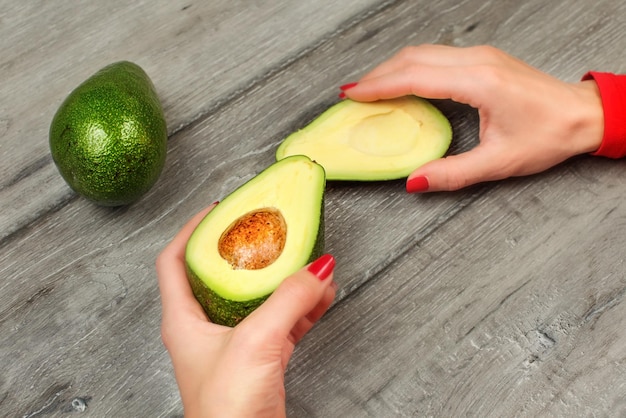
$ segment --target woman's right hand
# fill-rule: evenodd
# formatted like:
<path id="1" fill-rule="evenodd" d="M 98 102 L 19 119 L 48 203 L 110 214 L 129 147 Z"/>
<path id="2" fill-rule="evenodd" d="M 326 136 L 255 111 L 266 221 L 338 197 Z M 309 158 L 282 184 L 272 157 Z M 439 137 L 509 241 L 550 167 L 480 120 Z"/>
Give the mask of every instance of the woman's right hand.
<path id="1" fill-rule="evenodd" d="M 467 152 L 433 161 L 416 169 L 407 179 L 407 192 L 456 190 L 476 183 L 532 174 L 543 171 L 573 156 L 597 150 L 602 140 L 604 125 L 603 109 L 598 89 L 593 80 L 567 84 L 493 47 L 485 46 L 462 48 L 437 45 L 422 45 L 415 47 L 407 47 L 363 77 L 358 82 L 342 86 L 342 96 L 359 101 L 371 101 L 394 98 L 410 94 L 431 99 L 451 99 L 478 109 L 480 120 L 479 145 Z"/>

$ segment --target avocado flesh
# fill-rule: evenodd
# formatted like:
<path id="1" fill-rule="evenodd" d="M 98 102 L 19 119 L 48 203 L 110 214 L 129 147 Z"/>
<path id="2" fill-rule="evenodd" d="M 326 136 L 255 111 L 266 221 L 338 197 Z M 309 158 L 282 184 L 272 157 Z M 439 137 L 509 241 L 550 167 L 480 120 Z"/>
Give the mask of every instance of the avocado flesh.
<path id="1" fill-rule="evenodd" d="M 279 147 L 276 153 L 277 161 L 291 155 L 304 154 L 323 166 L 328 180 L 345 180 L 366 181 L 389 180 L 405 177 L 421 165 L 443 156 L 449 148 L 452 138 L 452 130 L 448 119 L 434 106 L 424 99 L 412 96 L 366 103 L 352 101 L 348 99 L 338 103 L 327 110 L 307 126 L 289 135 Z"/>
<path id="2" fill-rule="evenodd" d="M 167 143 L 167 130 L 163 110 L 152 82 L 142 68 L 128 61 L 121 61 L 103 68 L 74 89 L 63 102 L 55 114 L 50 126 L 49 143 L 53 159 L 63 178 L 74 191 L 92 201 L 103 206 L 118 206 L 135 202 L 150 189 L 159 177 L 165 162 Z"/>
<path id="3" fill-rule="evenodd" d="M 324 241 L 324 223 L 323 206 L 325 186 L 325 175 L 322 167 L 303 156 L 292 156 L 275 163 L 223 199 L 198 225 L 188 241 L 185 255 L 188 278 L 195 296 L 212 322 L 229 326 L 236 325 L 261 304 L 285 278 L 322 254 Z M 272 245 L 284 238 L 282 248 L 272 257 L 259 264 L 233 262 L 235 234 L 244 245 L 249 242 L 258 246 L 258 235 L 267 237 Z M 272 213 L 271 231 L 262 231 L 267 219 L 267 213 Z M 284 221 L 284 236 L 280 239 L 275 238 L 274 232 L 281 230 Z M 260 213 L 263 221 L 255 224 L 252 218 Z"/>

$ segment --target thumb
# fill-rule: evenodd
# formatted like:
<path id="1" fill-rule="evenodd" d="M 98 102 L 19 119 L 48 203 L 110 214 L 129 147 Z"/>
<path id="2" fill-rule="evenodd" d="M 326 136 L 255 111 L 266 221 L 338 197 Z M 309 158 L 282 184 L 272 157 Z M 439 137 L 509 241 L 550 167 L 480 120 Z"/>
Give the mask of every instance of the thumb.
<path id="1" fill-rule="evenodd" d="M 485 147 L 481 144 L 469 151 L 458 155 L 453 155 L 427 163 L 415 170 L 409 177 L 406 184 L 406 189 L 409 193 L 437 191 L 454 191 L 481 182 L 503 179 L 509 176 L 510 167 L 502 157 L 502 153 L 498 153 L 494 148 Z"/>
<path id="2" fill-rule="evenodd" d="M 335 264 L 335 258 L 329 254 L 325 254 L 306 267 L 286 278 L 265 302 L 244 321 L 260 323 L 270 332 L 275 332 L 286 338 L 303 319 L 307 326 L 298 326 L 304 334 L 313 324 L 317 318 L 309 321 L 306 317 L 323 303 L 322 311 L 326 310 L 332 301 L 323 301 L 327 288 L 332 284 L 332 274 Z M 319 312 L 316 317 L 322 316 Z"/>

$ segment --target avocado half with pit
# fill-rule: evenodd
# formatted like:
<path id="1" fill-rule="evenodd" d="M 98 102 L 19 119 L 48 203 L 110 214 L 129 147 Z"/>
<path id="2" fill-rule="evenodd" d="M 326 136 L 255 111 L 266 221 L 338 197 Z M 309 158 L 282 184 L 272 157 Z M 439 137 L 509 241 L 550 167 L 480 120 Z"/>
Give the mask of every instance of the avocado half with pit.
<path id="1" fill-rule="evenodd" d="M 381 180 L 391 180 L 406 177 L 421 165 L 445 155 L 452 141 L 452 130 L 448 119 L 430 101 L 414 96 L 407 96 L 401 98 L 371 102 L 358 102 L 347 99 L 336 104 L 328 109 L 307 126 L 289 135 L 281 144 L 276 153 L 277 161 L 292 155 L 305 155 L 323 166 L 328 180 L 376 181 Z"/>
<path id="2" fill-rule="evenodd" d="M 304 156 L 292 156 L 275 163 L 223 199 L 197 226 L 187 243 L 185 256 L 188 278 L 195 296 L 212 322 L 223 325 L 235 326 L 261 304 L 278 286 L 284 279 L 321 255 L 324 244 L 324 212 L 325 173 L 322 167 Z"/>

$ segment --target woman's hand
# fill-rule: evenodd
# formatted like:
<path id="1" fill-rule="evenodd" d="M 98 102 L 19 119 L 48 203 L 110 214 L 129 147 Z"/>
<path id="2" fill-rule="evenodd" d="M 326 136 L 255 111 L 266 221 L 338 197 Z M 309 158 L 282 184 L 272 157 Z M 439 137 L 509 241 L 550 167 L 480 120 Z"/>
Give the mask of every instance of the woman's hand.
<path id="1" fill-rule="evenodd" d="M 480 120 L 479 145 L 467 152 L 433 161 L 415 170 L 407 180 L 407 192 L 455 190 L 472 184 L 541 172 L 573 156 L 597 150 L 602 140 L 604 117 L 598 89 L 594 81 L 567 83 L 554 78 L 495 48 L 486 46 L 460 48 L 436 45 L 422 45 L 415 47 L 408 47 L 377 67 L 357 82 L 342 86 L 342 96 L 359 101 L 370 101 L 393 98 L 411 94 L 432 99 L 451 99 L 478 109 Z"/>
<path id="2" fill-rule="evenodd" d="M 231 328 L 210 323 L 201 307 L 194 297 L 186 276 L 184 256 L 186 244 L 194 228 L 210 209 L 195 216 L 160 254 L 156 264 L 163 309 L 162 326 L 162 339 L 172 359 L 186 417 L 212 416 L 227 417 L 235 416 L 278 417 L 285 415 L 284 372 L 296 344 L 327 310 L 335 296 L 335 287 L 332 281 L 334 259 L 329 255 L 322 256 L 312 264 L 287 278 L 263 305 L 235 327 Z"/>

